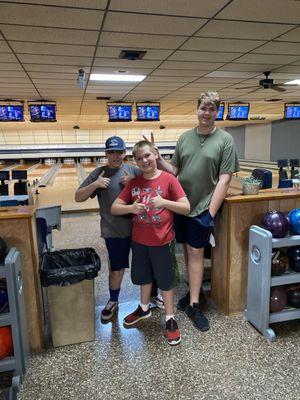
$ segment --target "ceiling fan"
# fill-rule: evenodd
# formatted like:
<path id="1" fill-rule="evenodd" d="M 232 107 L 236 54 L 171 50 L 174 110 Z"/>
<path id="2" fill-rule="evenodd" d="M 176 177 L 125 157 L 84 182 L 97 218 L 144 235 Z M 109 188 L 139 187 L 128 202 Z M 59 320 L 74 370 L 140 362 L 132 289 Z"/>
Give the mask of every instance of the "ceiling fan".
<path id="1" fill-rule="evenodd" d="M 255 88 L 251 93 L 257 90 L 264 89 L 270 89 L 275 90 L 279 92 L 283 92 L 287 90 L 287 89 L 283 87 L 282 88 L 283 84 L 278 84 L 274 83 L 274 80 L 268 78 L 271 72 L 269 71 L 265 71 L 267 72 L 263 72 L 266 78 L 259 80 L 259 85 L 249 86 L 243 87 L 239 87 L 235 89 L 242 89 Z M 291 86 L 299 86 L 297 85 L 288 85 Z"/>

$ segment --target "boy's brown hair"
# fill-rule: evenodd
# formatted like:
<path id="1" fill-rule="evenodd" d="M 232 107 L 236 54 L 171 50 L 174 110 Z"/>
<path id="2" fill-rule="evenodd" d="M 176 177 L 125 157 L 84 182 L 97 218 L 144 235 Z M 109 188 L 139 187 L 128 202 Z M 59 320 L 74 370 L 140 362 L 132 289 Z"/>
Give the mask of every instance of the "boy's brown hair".
<path id="1" fill-rule="evenodd" d="M 134 146 L 132 150 L 132 155 L 133 153 L 134 158 L 136 158 L 136 153 L 142 148 L 146 146 L 148 146 L 150 148 L 151 152 L 156 153 L 156 149 L 155 148 L 151 143 L 151 142 L 144 140 L 140 140 L 142 141 L 137 142 Z"/>
<path id="2" fill-rule="evenodd" d="M 197 109 L 197 111 L 202 103 L 207 104 L 213 104 L 218 110 L 220 103 L 220 97 L 218 93 L 216 92 L 203 92 L 205 93 L 201 93 L 201 95 L 199 99 L 198 98 Z"/>

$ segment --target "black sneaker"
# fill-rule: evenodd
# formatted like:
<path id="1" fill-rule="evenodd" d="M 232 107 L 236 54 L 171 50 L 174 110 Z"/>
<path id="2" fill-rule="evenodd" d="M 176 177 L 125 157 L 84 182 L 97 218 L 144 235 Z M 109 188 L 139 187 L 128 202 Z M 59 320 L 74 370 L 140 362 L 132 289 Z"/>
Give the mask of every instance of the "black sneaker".
<path id="1" fill-rule="evenodd" d="M 196 328 L 201 331 L 207 331 L 209 328 L 209 322 L 208 320 L 202 311 L 199 303 L 193 303 L 193 306 L 189 305 L 185 308 L 185 312 L 186 314 L 191 320 Z"/>
<path id="2" fill-rule="evenodd" d="M 181 311 L 185 311 L 185 309 L 190 303 L 190 292 L 188 291 L 185 296 L 178 300 L 177 307 L 178 310 Z M 207 303 L 207 300 L 204 294 L 203 293 L 202 288 L 199 297 L 199 303 L 201 307 L 205 307 Z"/>

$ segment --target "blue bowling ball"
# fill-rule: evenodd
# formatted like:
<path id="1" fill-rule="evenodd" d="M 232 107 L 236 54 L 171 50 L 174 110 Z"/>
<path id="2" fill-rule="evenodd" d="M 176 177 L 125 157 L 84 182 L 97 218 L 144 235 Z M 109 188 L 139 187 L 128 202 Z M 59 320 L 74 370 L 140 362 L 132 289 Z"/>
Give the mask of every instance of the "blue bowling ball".
<path id="1" fill-rule="evenodd" d="M 300 208 L 296 208 L 298 209 L 292 209 L 294 210 L 290 211 L 288 215 L 288 219 L 289 219 L 293 234 L 295 234 L 300 235 Z"/>

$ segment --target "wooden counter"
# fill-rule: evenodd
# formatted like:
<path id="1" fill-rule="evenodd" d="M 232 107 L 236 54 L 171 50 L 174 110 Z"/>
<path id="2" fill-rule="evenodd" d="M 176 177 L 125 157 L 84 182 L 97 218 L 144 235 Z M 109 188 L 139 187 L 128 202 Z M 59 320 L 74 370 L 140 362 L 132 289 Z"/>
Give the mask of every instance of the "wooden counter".
<path id="1" fill-rule="evenodd" d="M 263 214 L 268 211 L 275 210 L 286 212 L 300 207 L 300 191 L 298 187 L 291 189 L 273 189 L 261 190 L 258 195 L 233 195 L 226 198 L 217 220 L 217 227 L 215 232 L 216 246 L 213 251 L 212 262 L 212 289 L 211 296 L 216 305 L 227 315 L 245 311 L 246 306 L 247 292 L 248 250 L 248 245 L 249 229 L 252 224 L 260 225 Z"/>
<path id="2" fill-rule="evenodd" d="M 38 251 L 37 246 L 35 216 L 35 206 L 19 206 L 17 207 L 0 207 L 0 235 L 5 241 L 8 247 L 15 247 L 20 251 L 21 255 L 22 270 L 24 286 L 26 317 L 29 345 L 30 351 L 37 351 L 43 349 L 43 334 L 41 314 L 41 292 L 40 288 Z"/>

